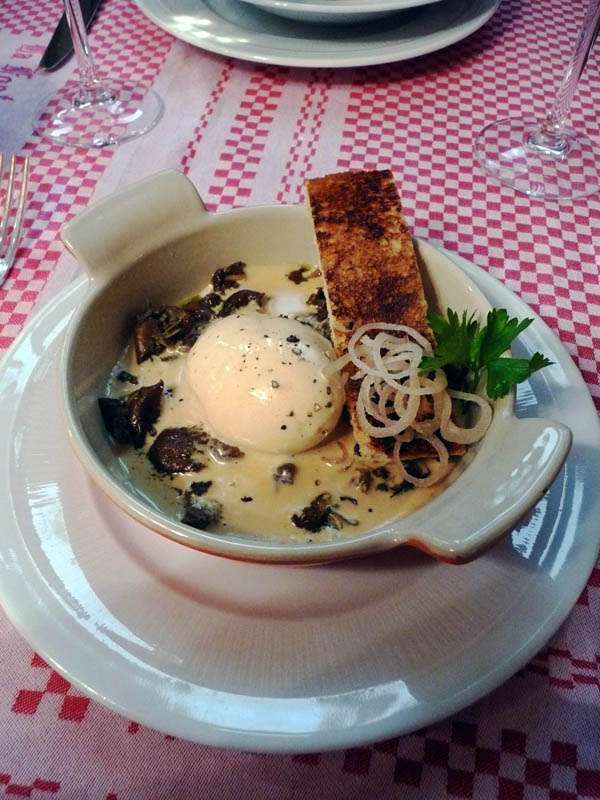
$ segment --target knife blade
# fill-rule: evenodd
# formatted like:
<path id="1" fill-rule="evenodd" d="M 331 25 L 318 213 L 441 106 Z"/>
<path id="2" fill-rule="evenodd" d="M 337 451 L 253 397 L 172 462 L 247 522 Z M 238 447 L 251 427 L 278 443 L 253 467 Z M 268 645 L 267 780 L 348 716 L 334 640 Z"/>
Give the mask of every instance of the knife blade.
<path id="1" fill-rule="evenodd" d="M 62 65 L 73 54 L 73 48 L 72 41 L 66 17 L 64 12 L 41 59 L 39 66 L 43 70 L 52 71 Z M 83 18 L 87 30 L 95 17 L 102 0 L 80 0 Z"/>

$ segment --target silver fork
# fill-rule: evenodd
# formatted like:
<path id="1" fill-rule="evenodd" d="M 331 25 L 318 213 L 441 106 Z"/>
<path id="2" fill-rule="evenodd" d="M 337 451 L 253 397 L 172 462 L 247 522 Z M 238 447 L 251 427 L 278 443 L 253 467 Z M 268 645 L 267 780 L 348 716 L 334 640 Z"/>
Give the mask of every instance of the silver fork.
<path id="1" fill-rule="evenodd" d="M 17 198 L 15 190 L 17 167 L 17 160 L 14 154 L 10 160 L 8 179 L 3 210 L 0 214 L 0 288 L 3 284 L 13 264 L 19 241 L 27 196 L 29 165 L 28 157 L 24 158 L 20 179 L 20 187 Z M 4 167 L 4 157 L 0 152 L 0 187 L 2 182 Z"/>

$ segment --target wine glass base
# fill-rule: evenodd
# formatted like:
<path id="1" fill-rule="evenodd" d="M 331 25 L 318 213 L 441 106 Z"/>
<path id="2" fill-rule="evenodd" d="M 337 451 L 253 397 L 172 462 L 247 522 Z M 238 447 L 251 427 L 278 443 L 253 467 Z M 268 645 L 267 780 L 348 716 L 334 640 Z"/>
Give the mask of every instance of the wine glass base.
<path id="1" fill-rule="evenodd" d="M 540 121 L 532 118 L 504 118 L 485 127 L 476 139 L 475 150 L 483 169 L 498 181 L 532 197 L 559 200 L 568 200 L 587 196 L 600 191 L 600 146 L 587 137 L 568 129 L 564 133 L 563 141 L 564 147 L 559 151 L 535 144 L 532 139 L 540 127 Z"/>
<path id="2" fill-rule="evenodd" d="M 161 118 L 163 111 L 163 103 L 159 96 L 151 89 L 123 82 L 108 81 L 94 85 L 94 90 L 85 94 L 79 86 L 68 86 L 45 99 L 39 106 L 35 131 L 45 138 L 61 145 L 86 148 L 114 146 L 142 135 L 151 130 Z"/>

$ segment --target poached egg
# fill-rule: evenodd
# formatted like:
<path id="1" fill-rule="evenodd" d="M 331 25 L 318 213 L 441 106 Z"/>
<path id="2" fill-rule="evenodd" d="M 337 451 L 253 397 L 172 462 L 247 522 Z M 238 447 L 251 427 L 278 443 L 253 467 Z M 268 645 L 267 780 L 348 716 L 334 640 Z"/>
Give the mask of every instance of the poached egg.
<path id="1" fill-rule="evenodd" d="M 312 448 L 327 438 L 336 426 L 344 405 L 344 391 L 341 374 L 324 369 L 336 358 L 331 343 L 314 329 L 294 319 L 275 317 L 257 313 L 249 313 L 218 319 L 211 323 L 197 340 L 188 355 L 185 371 L 185 380 L 197 403 L 200 421 L 211 434 L 230 444 L 262 452 L 292 455 Z"/>

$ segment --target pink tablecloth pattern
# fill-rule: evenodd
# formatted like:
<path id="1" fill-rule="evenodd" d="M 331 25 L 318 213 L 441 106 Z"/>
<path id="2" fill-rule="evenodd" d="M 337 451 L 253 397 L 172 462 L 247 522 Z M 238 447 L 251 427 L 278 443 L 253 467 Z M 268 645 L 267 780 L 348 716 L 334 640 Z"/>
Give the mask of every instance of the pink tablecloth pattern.
<path id="1" fill-rule="evenodd" d="M 115 152 L 67 151 L 45 143 L 31 133 L 33 110 L 43 95 L 73 78 L 73 62 L 51 76 L 34 70 L 60 12 L 59 0 L 0 0 L 0 150 L 28 153 L 32 163 L 32 188 L 23 244 L 11 277 L 0 291 L 0 348 L 7 348 L 34 310 L 68 282 L 78 270 L 57 239 L 60 226 L 93 199 L 160 168 L 177 167 L 192 177 L 211 209 L 268 202 L 297 202 L 305 177 L 341 169 L 391 167 L 399 181 L 409 221 L 416 234 L 440 241 L 503 280 L 539 313 L 560 336 L 578 364 L 600 410 L 600 197 L 559 206 L 529 200 L 488 181 L 473 161 L 473 133 L 497 117 L 529 111 L 541 115 L 560 76 L 583 15 L 583 0 L 505 0 L 492 22 L 466 41 L 433 55 L 402 64 L 354 70 L 301 70 L 252 65 L 207 54 L 177 41 L 150 23 L 130 0 L 105 0 L 91 37 L 102 71 L 154 85 L 166 101 L 166 116 L 152 134 Z M 190 798 L 456 798 L 558 800 L 600 797 L 600 566 L 596 567 L 568 622 L 525 669 L 484 700 L 444 722 L 409 736 L 343 752 L 293 757 L 261 756 L 221 751 L 166 737 L 111 713 L 81 695 L 31 651 L 0 613 L 0 796 L 89 800 L 186 800 Z M 575 126 L 598 138 L 600 97 L 599 58 L 591 58 L 571 115 Z"/>

